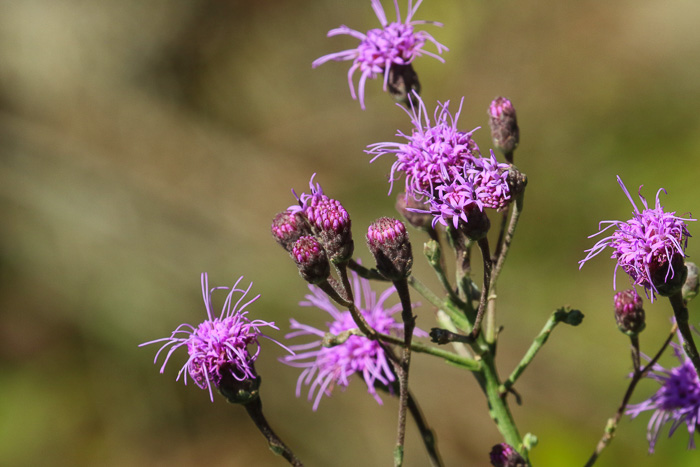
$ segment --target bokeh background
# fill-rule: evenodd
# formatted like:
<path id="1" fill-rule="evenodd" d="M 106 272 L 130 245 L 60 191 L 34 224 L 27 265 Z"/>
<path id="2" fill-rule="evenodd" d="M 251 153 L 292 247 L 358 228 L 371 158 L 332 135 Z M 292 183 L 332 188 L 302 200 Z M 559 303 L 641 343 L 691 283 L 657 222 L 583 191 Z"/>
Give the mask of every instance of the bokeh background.
<path id="1" fill-rule="evenodd" d="M 179 324 L 204 319 L 198 275 L 207 270 L 213 284 L 230 285 L 242 274 L 263 297 L 251 308 L 260 318 L 277 321 L 284 336 L 289 316 L 321 326 L 326 316 L 296 306 L 307 290 L 290 260 L 268 234 L 272 216 L 294 202 L 290 190 L 305 191 L 311 174 L 351 212 L 360 259 L 370 260 L 360 238 L 373 218 L 393 214 L 393 197 L 387 197 L 390 158 L 371 164 L 362 149 L 377 141 L 394 141 L 396 129 L 409 131 L 408 118 L 373 81 L 367 84 L 367 111 L 350 98 L 345 77 L 349 65 L 332 62 L 312 71 L 312 59 L 357 44 L 351 37 L 324 38 L 327 31 L 343 23 L 362 31 L 378 25 L 368 0 L 148 1 L 27 0 L 0 4 L 0 465 L 192 465 L 281 466 L 242 409 L 174 380 L 183 355 L 176 355 L 163 376 L 152 363 L 156 347 L 138 348 L 139 343 L 167 335 Z M 600 219 L 628 219 L 632 208 L 614 180 L 618 173 L 633 193 L 643 183 L 649 200 L 660 186 L 668 190 L 662 204 L 681 213 L 699 211 L 700 97 L 700 3 L 694 0 L 548 1 L 425 1 L 416 17 L 445 22 L 445 28 L 424 27 L 449 48 L 445 65 L 426 57 L 416 62 L 426 102 L 464 99 L 460 128 L 483 127 L 475 136 L 483 151 L 490 147 L 486 110 L 492 98 L 504 94 L 516 104 L 522 135 L 515 162 L 529 176 L 525 212 L 499 289 L 502 332 L 499 350 L 500 371 L 507 375 L 555 307 L 569 304 L 587 314 L 580 328 L 560 327 L 517 385 L 525 405 L 513 409 L 521 431 L 537 434 L 541 443 L 531 454 L 536 466 L 584 465 L 621 399 L 630 367 L 628 341 L 615 327 L 612 315 L 612 261 L 602 256 L 577 269 Z M 277 363 L 282 350 L 266 342 L 257 368 L 263 376 L 262 396 L 271 424 L 309 466 L 391 465 L 397 402 L 388 396 L 381 408 L 368 396 L 360 381 L 324 400 L 315 414 L 306 399 L 293 396 L 298 370 Z M 435 430 L 447 465 L 487 465 L 489 448 L 500 441 L 472 376 L 436 360 L 417 354 L 411 376 L 415 392 Z M 649 457 L 645 437 L 648 415 L 631 422 L 624 417 L 615 440 L 598 461 L 600 466 L 698 465 L 700 453 L 685 450 L 688 438 L 683 428 Z M 670 306 L 661 301 L 647 305 L 648 324 L 641 347 L 653 354 L 669 329 Z M 408 427 L 407 466 L 427 464 L 413 424 Z M 641 384 L 632 402 L 647 398 L 658 386 L 648 381 Z M 434 286 L 434 277 L 419 257 L 415 273 Z M 431 327 L 432 309 L 423 307 L 417 324 Z M 692 239 L 688 253 L 696 260 L 700 249 Z M 691 321 L 700 321 L 697 307 L 691 306 Z M 413 231 L 416 252 L 424 239 Z"/>

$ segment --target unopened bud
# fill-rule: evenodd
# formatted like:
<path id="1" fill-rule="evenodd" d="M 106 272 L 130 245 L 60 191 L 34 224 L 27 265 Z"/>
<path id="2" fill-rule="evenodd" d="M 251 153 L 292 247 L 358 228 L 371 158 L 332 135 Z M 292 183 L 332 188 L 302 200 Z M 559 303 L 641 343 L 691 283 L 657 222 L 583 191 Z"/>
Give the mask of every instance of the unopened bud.
<path id="1" fill-rule="evenodd" d="M 414 227 L 419 229 L 426 230 L 431 229 L 433 217 L 429 212 L 429 206 L 421 201 L 417 201 L 412 195 L 401 192 L 397 197 L 396 206 L 395 204 L 396 209 L 406 220 L 410 224 Z M 408 209 L 416 209 L 425 211 L 427 212 L 417 212 Z"/>
<path id="2" fill-rule="evenodd" d="M 412 249 L 405 226 L 401 221 L 386 216 L 378 219 L 369 226 L 366 239 L 368 246 L 376 261 L 377 269 L 386 279 L 393 281 L 406 278 L 410 275 L 413 261 Z"/>
<path id="3" fill-rule="evenodd" d="M 308 236 L 303 236 L 293 245 L 291 255 L 295 262 L 303 279 L 312 284 L 317 284 L 326 280 L 330 275 L 330 264 L 326 252 L 318 241 L 314 237 Z"/>
<path id="4" fill-rule="evenodd" d="M 526 467 L 527 464 L 521 455 L 511 446 L 505 443 L 501 443 L 494 446 L 493 447 L 490 453 L 491 464 L 496 467 Z"/>
<path id="5" fill-rule="evenodd" d="M 515 110 L 510 100 L 504 97 L 498 97 L 491 102 L 488 110 L 489 118 L 489 125 L 491 129 L 491 134 L 494 145 L 505 155 L 508 162 L 512 163 L 512 154 L 519 142 L 519 130 Z"/>
<path id="6" fill-rule="evenodd" d="M 311 231 L 302 213 L 298 212 L 294 213 L 288 210 L 279 213 L 275 216 L 272 222 L 271 229 L 272 234 L 275 239 L 286 251 L 290 252 L 293 245 L 302 235 L 312 235 Z"/>
<path id="7" fill-rule="evenodd" d="M 351 231 L 351 221 L 348 213 L 338 201 L 324 196 L 323 198 L 319 198 L 313 205 L 305 209 L 305 213 L 314 231 L 327 253 L 329 260 L 335 264 L 347 262 L 352 256 L 354 249 L 354 244 Z"/>
<path id="8" fill-rule="evenodd" d="M 634 289 L 629 289 L 615 294 L 614 299 L 614 304 L 615 318 L 620 331 L 630 336 L 635 336 L 645 328 L 645 312 L 643 308 L 643 303 L 641 298 Z"/>

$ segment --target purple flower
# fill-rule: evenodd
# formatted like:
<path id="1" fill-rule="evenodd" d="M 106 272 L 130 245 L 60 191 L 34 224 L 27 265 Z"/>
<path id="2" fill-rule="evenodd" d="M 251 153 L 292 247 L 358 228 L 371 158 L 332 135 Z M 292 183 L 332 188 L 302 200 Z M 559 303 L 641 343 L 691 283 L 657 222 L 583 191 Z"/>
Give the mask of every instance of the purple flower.
<path id="1" fill-rule="evenodd" d="M 618 175 L 617 180 L 634 208 L 633 218 L 627 221 L 602 221 L 599 225 L 599 232 L 590 236 L 589 238 L 596 236 L 615 226 L 615 230 L 611 235 L 600 240 L 590 249 L 586 250 L 587 256 L 579 262 L 581 268 L 584 263 L 603 251 L 608 246 L 614 249 L 611 258 L 617 260 L 614 277 L 614 289 L 617 268 L 621 267 L 630 277 L 634 284 L 644 287 L 648 297 L 653 301 L 656 293 L 660 293 L 658 288 L 674 278 L 676 272 L 674 268 L 682 267 L 689 234 L 685 222 L 696 219 L 676 217 L 674 212 L 666 213 L 660 204 L 659 195 L 664 189 L 657 190 L 655 208 L 649 208 L 647 201 L 641 194 L 641 185 L 639 189 L 639 196 L 644 209 L 640 212 L 622 181 Z M 607 224 L 605 228 L 600 227 Z"/>
<path id="2" fill-rule="evenodd" d="M 647 439 L 649 443 L 649 452 L 653 453 L 662 426 L 670 422 L 669 437 L 673 434 L 678 427 L 685 424 L 690 437 L 688 445 L 688 449 L 695 448 L 694 437 L 700 414 L 700 381 L 691 361 L 686 358 L 679 345 L 672 343 L 674 353 L 681 363 L 680 366 L 668 370 L 656 363 L 646 377 L 660 382 L 661 386 L 652 397 L 639 404 L 629 406 L 625 412 L 633 418 L 646 411 L 653 411 L 648 426 Z"/>
<path id="3" fill-rule="evenodd" d="M 462 170 L 465 164 L 473 164 L 474 159 L 480 156 L 479 148 L 471 136 L 476 129 L 469 132 L 462 132 L 457 129 L 457 122 L 462 108 L 463 98 L 460 102 L 460 106 L 454 117 L 449 110 L 449 101 L 437 105 L 433 116 L 434 123 L 431 123 L 427 110 L 420 96 L 416 93 L 410 101 L 412 110 L 406 110 L 414 126 L 410 137 L 399 130 L 397 136 L 407 139 L 406 143 L 383 142 L 370 145 L 365 152 L 374 156 L 370 162 L 385 154 L 395 154 L 396 160 L 392 166 L 389 178 L 393 189 L 393 182 L 399 179 L 401 174 L 405 174 L 405 190 L 408 195 L 415 197 L 424 192 L 431 192 L 440 184 Z M 418 108 L 415 107 L 414 101 L 418 101 Z"/>
<path id="4" fill-rule="evenodd" d="M 324 330 L 300 323 L 294 319 L 289 320 L 292 331 L 285 338 L 294 338 L 304 336 L 311 336 L 312 340 L 307 343 L 288 346 L 297 354 L 283 357 L 281 361 L 285 364 L 303 369 L 297 383 L 296 396 L 300 397 L 302 384 L 309 386 L 308 399 L 313 401 L 313 411 L 317 409 L 323 395 L 330 396 L 334 386 L 347 387 L 353 374 L 361 375 L 367 385 L 368 391 L 380 405 L 382 402 L 375 389 L 375 384 L 389 386 L 396 378 L 391 368 L 384 351 L 378 343 L 361 336 L 352 335 L 343 344 L 325 348 L 322 344 L 326 332 L 336 335 L 347 330 L 357 328 L 349 311 L 339 311 L 324 292 L 310 284 L 310 294 L 306 295 L 306 301 L 299 302 L 302 307 L 316 307 L 328 313 L 332 319 Z M 356 306 L 372 328 L 381 333 L 400 335 L 404 325 L 392 316 L 401 310 L 400 304 L 385 308 L 384 303 L 395 291 L 394 287 L 389 288 L 380 295 L 378 301 L 367 279 L 360 279 L 353 271 L 353 288 L 356 296 L 362 296 L 364 301 Z M 415 335 L 425 336 L 424 331 L 416 330 Z"/>
<path id="5" fill-rule="evenodd" d="M 454 172 L 451 177 L 444 180 L 436 187 L 432 193 L 426 191 L 419 193 L 428 198 L 429 210 L 420 212 L 430 212 L 433 216 L 433 227 L 438 223 L 447 226 L 451 224 L 457 229 L 460 222 L 470 223 L 470 217 L 483 212 L 485 208 L 500 210 L 506 208 L 511 199 L 511 192 L 508 182 L 508 164 L 498 163 L 492 151 L 490 158 L 476 157 L 465 163 L 460 172 Z"/>
<path id="6" fill-rule="evenodd" d="M 155 357 L 154 364 L 165 349 L 170 347 L 159 372 L 164 374 L 165 366 L 173 353 L 178 347 L 187 346 L 189 357 L 178 373 L 176 381 L 184 374 L 184 381 L 186 385 L 188 374 L 200 389 L 208 389 L 212 403 L 213 399 L 212 384 L 217 388 L 224 375 L 230 375 L 238 381 L 243 381 L 257 378 L 254 363 L 260 352 L 258 337 L 266 337 L 289 351 L 284 345 L 261 333 L 260 327 L 267 327 L 278 329 L 273 323 L 262 320 L 249 320 L 247 307 L 258 299 L 260 294 L 243 303 L 252 283 L 245 289 L 236 288 L 244 277 L 240 277 L 232 287 L 216 287 L 209 289 L 207 273 L 202 273 L 201 278 L 203 298 L 208 318 L 196 327 L 185 323 L 177 327 L 169 337 L 154 340 L 138 345 L 143 346 L 155 343 L 164 342 Z M 212 311 L 211 294 L 217 290 L 229 290 L 220 315 L 216 318 Z M 234 303 L 234 294 L 240 295 Z M 253 346 L 255 350 L 251 353 L 249 346 Z"/>
<path id="7" fill-rule="evenodd" d="M 353 79 L 354 74 L 359 68 L 361 75 L 358 85 L 361 108 L 364 109 L 364 91 L 366 79 L 375 79 L 380 73 L 384 75 L 383 88 L 386 92 L 390 66 L 395 65 L 410 65 L 417 56 L 427 55 L 444 62 L 442 58 L 424 49 L 426 42 L 432 42 L 436 47 L 439 54 L 449 49 L 436 41 L 430 34 L 424 31 L 414 31 L 414 26 L 424 24 L 443 25 L 436 22 L 411 20 L 423 0 L 418 0 L 415 5 L 409 0 L 408 5 L 408 12 L 405 21 L 401 21 L 398 4 L 398 0 L 394 0 L 396 12 L 396 21 L 389 23 L 383 8 L 379 0 L 372 0 L 372 7 L 382 27 L 381 29 L 373 29 L 364 34 L 343 25 L 328 32 L 328 37 L 339 35 L 349 35 L 360 40 L 360 44 L 355 48 L 326 55 L 315 60 L 312 64 L 314 68 L 330 60 L 339 61 L 352 60 L 353 63 L 348 72 L 348 82 L 352 98 L 357 100 Z"/>

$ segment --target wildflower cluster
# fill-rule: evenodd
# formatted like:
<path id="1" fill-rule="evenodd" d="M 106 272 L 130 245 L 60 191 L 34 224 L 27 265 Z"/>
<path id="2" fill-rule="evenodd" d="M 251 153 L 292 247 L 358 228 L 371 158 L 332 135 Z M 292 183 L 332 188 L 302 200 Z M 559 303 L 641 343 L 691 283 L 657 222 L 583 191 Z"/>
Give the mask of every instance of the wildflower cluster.
<path id="1" fill-rule="evenodd" d="M 313 62 L 314 67 L 331 60 L 352 60 L 348 75 L 351 96 L 365 109 L 365 82 L 383 76 L 384 88 L 397 97 L 411 121 L 412 131 L 395 134 L 403 141 L 374 143 L 364 149 L 374 161 L 387 154 L 394 158 L 389 175 L 390 190 L 403 178 L 403 190 L 395 206 L 411 225 L 430 237 L 422 249 L 442 288 L 442 297 L 413 276 L 414 256 L 408 230 L 402 221 L 384 215 L 370 224 L 364 236 L 375 265 L 367 269 L 356 255 L 350 215 L 339 201 L 328 196 L 312 175 L 308 193 L 294 194 L 297 202 L 272 218 L 271 234 L 288 254 L 310 289 L 300 307 L 321 310 L 328 321 L 316 326 L 290 316 L 289 348 L 262 333 L 262 328 L 279 330 L 273 322 L 248 318 L 248 307 L 260 297 L 246 298 L 252 286 L 239 288 L 242 277 L 231 287 L 209 287 L 207 274 L 202 274 L 202 291 L 207 317 L 198 327 L 183 323 L 167 336 L 140 345 L 161 344 L 153 362 L 165 352 L 161 373 L 177 348 L 185 347 L 189 355 L 176 378 L 192 379 L 199 388 L 208 390 L 212 401 L 214 388 L 230 401 L 243 405 L 274 451 L 295 466 L 303 465 L 272 430 L 263 416 L 255 364 L 260 354 L 259 338 L 268 338 L 290 353 L 279 360 L 301 371 L 296 384 L 297 398 L 304 392 L 314 411 L 338 387 L 343 391 L 357 375 L 378 404 L 382 404 L 380 390 L 398 398 L 397 434 L 393 454 L 395 467 L 403 465 L 407 413 L 414 419 L 432 466 L 443 466 L 434 435 L 408 385 L 412 352 L 436 357 L 474 374 L 485 397 L 491 417 L 505 442 L 494 445 L 489 455 L 492 466 L 526 467 L 537 438 L 532 433 L 521 436 L 509 407 L 512 399 L 521 400 L 513 387 L 558 324 L 579 325 L 584 315 L 569 307 L 557 308 L 511 374 L 501 381 L 495 355 L 499 338 L 496 286 L 522 212 L 527 177 L 512 164 L 520 136 L 514 106 L 508 98 L 496 97 L 487 110 L 492 141 L 507 163 L 499 162 L 493 150 L 483 156 L 472 136 L 477 128 L 467 131 L 457 127 L 465 98 L 453 115 L 449 101 L 439 102 L 431 116 L 419 93 L 420 86 L 412 64 L 419 55 L 443 58 L 423 48 L 430 42 L 440 54 L 448 49 L 426 32 L 413 29 L 420 24 L 442 24 L 412 19 L 423 0 L 408 0 L 408 11 L 403 21 L 395 0 L 396 21 L 390 23 L 379 0 L 370 3 L 382 27 L 362 33 L 344 26 L 329 31 L 328 36 L 349 35 L 361 41 L 356 48 L 326 55 Z M 689 325 L 687 304 L 698 292 L 697 267 L 685 261 L 689 232 L 685 222 L 695 220 L 663 211 L 657 191 L 655 206 L 650 208 L 640 189 L 641 211 L 618 176 L 618 182 L 635 209 L 629 221 L 602 221 L 595 236 L 613 230 L 589 249 L 580 266 L 609 247 L 618 267 L 653 300 L 657 295 L 669 297 L 675 315 L 673 330 L 654 358 L 642 367 L 639 335 L 646 325 L 642 299 L 634 288 L 614 296 L 615 320 L 620 330 L 631 339 L 633 373 L 624 400 L 586 466 L 592 465 L 610 440 L 624 413 L 634 418 L 647 411 L 653 412 L 648 428 L 649 451 L 653 452 L 662 427 L 670 423 L 669 435 L 684 424 L 690 435 L 689 447 L 695 447 L 693 438 L 700 419 L 700 358 Z M 438 326 L 426 333 L 415 326 L 426 314 L 415 315 L 411 290 L 420 294 L 432 305 Z M 646 376 L 662 385 L 651 398 L 639 404 L 626 406 L 637 384 Z M 681 365 L 667 370 L 656 362 L 670 344 Z M 501 213 L 499 235 L 487 236 L 491 223 L 487 210 Z M 212 296 L 216 290 L 227 292 L 221 314 L 213 313 Z M 483 280 L 472 276 L 473 250 L 479 248 Z M 386 284 L 379 296 L 370 286 L 370 279 Z M 448 263 L 456 272 L 453 280 L 445 273 Z M 360 75 L 356 94 L 353 76 L 358 70 Z M 431 336 L 432 344 L 412 339 Z M 680 344 L 670 343 L 677 330 Z M 455 348 L 440 347 L 451 342 Z"/>
<path id="2" fill-rule="evenodd" d="M 478 146 L 472 138 L 473 130 L 467 132 L 458 130 L 457 123 L 462 108 L 463 98 L 454 117 L 449 110 L 449 101 L 437 105 L 431 122 L 425 105 L 418 94 L 414 93 L 410 102 L 410 110 L 406 110 L 414 128 L 409 136 L 400 131 L 396 135 L 405 139 L 406 143 L 383 142 L 369 145 L 365 152 L 373 156 L 372 162 L 383 155 L 392 154 L 396 159 L 392 165 L 389 179 L 392 184 L 401 177 L 405 177 L 405 195 L 427 204 L 425 209 L 415 211 L 429 213 L 433 216 L 432 227 L 439 223 L 445 226 L 452 225 L 456 230 L 460 223 L 468 223 L 473 215 L 477 216 L 487 208 L 501 211 L 507 207 L 512 197 L 512 190 L 509 184 L 509 164 L 499 163 L 492 150 L 489 157 L 482 157 Z"/>

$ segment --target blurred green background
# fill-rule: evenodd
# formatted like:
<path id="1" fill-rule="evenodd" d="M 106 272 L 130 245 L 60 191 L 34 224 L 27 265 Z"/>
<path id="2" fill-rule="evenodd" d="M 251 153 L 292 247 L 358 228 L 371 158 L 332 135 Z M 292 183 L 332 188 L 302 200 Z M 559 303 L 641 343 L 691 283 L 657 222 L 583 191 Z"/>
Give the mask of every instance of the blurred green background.
<path id="1" fill-rule="evenodd" d="M 378 216 L 393 215 L 393 197 L 386 197 L 389 157 L 370 165 L 362 150 L 370 143 L 396 140 L 395 130 L 409 131 L 408 118 L 373 81 L 367 84 L 367 112 L 348 96 L 347 63 L 329 63 L 312 71 L 314 58 L 357 45 L 351 37 L 325 38 L 326 31 L 341 24 L 362 30 L 378 26 L 368 0 L 144 1 L 25 0 L 0 2 L 0 461 L 2 465 L 191 465 L 280 466 L 240 407 L 209 401 L 207 393 L 174 381 L 184 354 L 175 355 L 164 376 L 152 362 L 156 347 L 136 348 L 138 343 L 165 336 L 181 322 L 197 323 L 204 318 L 198 274 L 208 270 L 212 284 L 230 285 L 242 274 L 263 297 L 251 308 L 259 317 L 281 324 L 280 338 L 286 331 L 289 316 L 321 326 L 326 316 L 296 306 L 307 290 L 291 262 L 268 234 L 272 216 L 294 202 L 289 189 L 305 190 L 312 172 L 331 196 L 342 201 L 352 216 L 359 258 L 370 261 L 361 240 L 367 225 Z M 662 204 L 681 213 L 697 211 L 700 144 L 700 28 L 700 3 L 694 0 L 544 1 L 426 1 L 415 17 L 445 22 L 445 28 L 424 27 L 449 48 L 445 65 L 427 57 L 416 61 L 426 103 L 465 98 L 459 128 L 483 127 L 475 136 L 483 151 L 491 147 L 485 109 L 498 94 L 513 99 L 522 131 L 515 162 L 529 177 L 525 211 L 501 284 L 499 365 L 507 375 L 554 308 L 568 304 L 587 314 L 580 328 L 560 327 L 517 385 L 525 405 L 513 409 L 521 431 L 537 434 L 541 442 L 531 455 L 536 466 L 583 466 L 623 396 L 630 367 L 627 339 L 615 328 L 612 312 L 612 262 L 603 255 L 577 270 L 601 219 L 629 219 L 631 207 L 614 179 L 618 173 L 633 193 L 641 183 L 650 201 L 659 187 L 668 189 Z M 380 408 L 359 382 L 323 401 L 318 411 L 293 394 L 298 370 L 277 363 L 281 350 L 267 341 L 258 364 L 265 410 L 273 426 L 309 466 L 391 465 L 397 401 L 387 397 Z M 417 354 L 411 376 L 415 392 L 435 430 L 447 465 L 487 465 L 490 447 L 501 441 L 470 374 Z M 645 415 L 630 423 L 625 416 L 615 439 L 596 465 L 698 465 L 700 453 L 686 450 L 687 434 L 683 428 L 669 441 L 664 432 L 653 457 L 647 454 Z M 648 326 L 640 341 L 645 352 L 653 354 L 669 329 L 670 306 L 661 301 L 647 305 Z M 408 427 L 407 466 L 427 464 L 413 424 Z M 434 277 L 419 257 L 415 273 L 434 286 Z M 632 402 L 647 398 L 658 386 L 643 382 Z M 433 325 L 431 308 L 419 311 L 419 327 Z M 692 239 L 688 251 L 692 261 L 700 250 Z M 413 231 L 415 250 L 421 251 L 422 236 Z M 700 321 L 697 308 L 691 305 L 691 322 Z"/>

